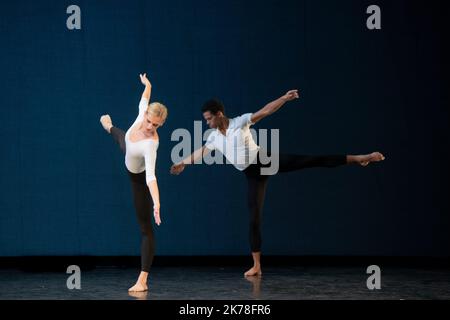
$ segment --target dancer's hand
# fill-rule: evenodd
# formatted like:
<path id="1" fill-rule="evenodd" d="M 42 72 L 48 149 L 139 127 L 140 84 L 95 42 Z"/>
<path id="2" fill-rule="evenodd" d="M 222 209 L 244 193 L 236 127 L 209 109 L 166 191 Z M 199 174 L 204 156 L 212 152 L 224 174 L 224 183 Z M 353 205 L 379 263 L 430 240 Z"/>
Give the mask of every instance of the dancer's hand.
<path id="1" fill-rule="evenodd" d="M 184 170 L 185 166 L 185 164 L 183 163 L 180 163 L 172 165 L 171 170 L 170 168 L 170 173 L 174 175 L 178 175 Z"/>
<path id="2" fill-rule="evenodd" d="M 298 90 L 291 90 L 287 92 L 283 97 L 286 101 L 291 101 L 295 99 L 298 99 L 299 97 Z"/>
<path id="3" fill-rule="evenodd" d="M 160 207 L 158 206 L 154 206 L 154 215 L 155 223 L 159 226 L 161 224 L 160 213 Z"/>
<path id="4" fill-rule="evenodd" d="M 151 86 L 151 84 L 146 75 L 146 73 L 138 75 L 140 76 L 141 83 L 146 86 Z"/>

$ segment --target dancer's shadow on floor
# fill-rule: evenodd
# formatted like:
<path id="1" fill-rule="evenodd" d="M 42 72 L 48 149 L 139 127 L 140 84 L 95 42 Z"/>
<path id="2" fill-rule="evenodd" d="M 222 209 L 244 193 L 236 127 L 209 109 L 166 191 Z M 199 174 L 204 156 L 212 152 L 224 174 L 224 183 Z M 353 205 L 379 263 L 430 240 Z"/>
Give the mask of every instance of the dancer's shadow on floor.
<path id="1" fill-rule="evenodd" d="M 260 298 L 261 294 L 261 283 L 262 277 L 260 276 L 246 276 L 245 279 L 251 283 L 252 283 L 252 292 L 253 298 L 258 299 Z"/>

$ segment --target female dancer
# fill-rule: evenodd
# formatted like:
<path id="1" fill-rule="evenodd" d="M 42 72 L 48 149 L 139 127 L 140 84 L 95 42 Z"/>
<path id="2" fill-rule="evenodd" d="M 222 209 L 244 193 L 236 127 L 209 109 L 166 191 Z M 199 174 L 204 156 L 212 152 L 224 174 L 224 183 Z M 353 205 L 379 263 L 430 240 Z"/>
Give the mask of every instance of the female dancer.
<path id="1" fill-rule="evenodd" d="M 126 133 L 122 130 L 114 126 L 109 115 L 104 115 L 99 119 L 103 127 L 113 138 L 117 142 L 121 149 L 125 154 L 125 164 L 131 183 L 135 208 L 142 235 L 141 246 L 141 271 L 136 284 L 128 290 L 132 292 L 140 292 L 148 290 L 147 283 L 148 274 L 153 260 L 155 248 L 150 213 L 153 206 L 153 213 L 156 224 L 160 225 L 161 221 L 160 216 L 160 203 L 158 186 L 155 174 L 155 166 L 159 141 L 157 129 L 163 125 L 167 117 L 168 112 L 166 107 L 157 101 L 149 104 L 152 86 L 145 73 L 139 76 L 143 85 L 146 85 L 139 104 L 139 115 Z"/>

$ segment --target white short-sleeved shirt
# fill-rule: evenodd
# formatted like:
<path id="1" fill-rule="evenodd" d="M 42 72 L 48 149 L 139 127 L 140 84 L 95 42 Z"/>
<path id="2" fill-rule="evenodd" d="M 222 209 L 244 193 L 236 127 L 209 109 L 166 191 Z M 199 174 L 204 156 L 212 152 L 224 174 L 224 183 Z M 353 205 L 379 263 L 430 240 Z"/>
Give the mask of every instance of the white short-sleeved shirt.
<path id="1" fill-rule="evenodd" d="M 125 135 L 126 150 L 125 161 L 126 168 L 133 173 L 142 173 L 145 169 L 146 173 L 146 179 L 147 185 L 151 180 L 156 180 L 155 171 L 155 167 L 159 142 L 153 139 L 146 139 L 136 142 L 132 142 L 129 137 L 131 129 L 138 123 L 144 120 L 144 115 L 147 109 L 149 101 L 145 98 L 141 98 L 139 105 L 139 114 L 135 121 L 127 131 Z"/>
<path id="2" fill-rule="evenodd" d="M 238 170 L 242 171 L 246 169 L 250 164 L 254 162 L 258 153 L 259 147 L 255 142 L 250 131 L 250 126 L 255 124 L 251 122 L 252 113 L 247 113 L 235 118 L 231 119 L 225 136 L 217 129 L 212 132 L 208 137 L 204 146 L 210 150 L 217 150 L 221 152 L 229 162 L 233 164 Z"/>

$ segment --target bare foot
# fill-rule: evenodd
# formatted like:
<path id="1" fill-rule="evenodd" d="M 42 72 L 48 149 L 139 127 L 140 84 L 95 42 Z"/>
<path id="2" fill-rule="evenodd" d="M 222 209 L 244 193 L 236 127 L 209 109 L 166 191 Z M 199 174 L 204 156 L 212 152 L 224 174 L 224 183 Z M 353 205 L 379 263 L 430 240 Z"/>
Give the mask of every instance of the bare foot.
<path id="1" fill-rule="evenodd" d="M 137 282 L 133 287 L 129 288 L 128 292 L 143 292 L 148 291 L 148 289 L 147 285 L 145 285 L 139 282 Z"/>
<path id="2" fill-rule="evenodd" d="M 372 162 L 377 162 L 384 161 L 385 159 L 384 155 L 379 152 L 373 152 L 373 153 L 366 155 L 364 155 L 360 156 L 359 163 L 360 165 L 364 167 L 369 165 Z"/>
<path id="3" fill-rule="evenodd" d="M 261 268 L 259 267 L 255 267 L 255 266 L 253 267 L 246 272 L 245 272 L 244 276 L 246 277 L 253 276 L 260 276 L 262 275 Z"/>
<path id="4" fill-rule="evenodd" d="M 100 121 L 104 129 L 109 133 L 110 133 L 110 130 L 113 125 L 112 126 L 112 121 L 109 115 L 103 115 L 102 117 L 101 115 Z"/>

